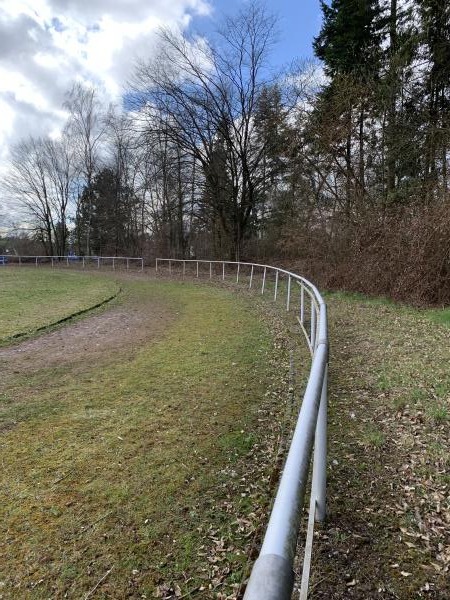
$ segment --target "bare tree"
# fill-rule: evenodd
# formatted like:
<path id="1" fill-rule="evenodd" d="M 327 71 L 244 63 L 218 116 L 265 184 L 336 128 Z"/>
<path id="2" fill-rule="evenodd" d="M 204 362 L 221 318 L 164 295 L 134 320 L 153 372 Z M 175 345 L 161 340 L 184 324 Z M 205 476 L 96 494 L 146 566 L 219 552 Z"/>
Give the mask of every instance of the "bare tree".
<path id="1" fill-rule="evenodd" d="M 235 18 L 227 19 L 215 42 L 209 43 L 203 39 L 189 39 L 183 35 L 167 30 L 161 31 L 161 46 L 159 55 L 152 61 L 138 65 L 132 85 L 137 107 L 146 119 L 148 132 L 163 132 L 167 139 L 201 166 L 204 174 L 204 183 L 210 190 L 203 197 L 208 209 L 220 223 L 224 234 L 228 238 L 233 256 L 239 258 L 243 239 L 248 229 L 251 216 L 258 201 L 260 164 L 263 156 L 254 128 L 253 118 L 259 96 L 267 77 L 267 57 L 273 40 L 275 20 L 258 5 L 251 4 Z M 227 194 L 222 193 L 216 171 L 212 166 L 216 160 L 218 143 L 225 150 L 223 166 L 227 174 Z"/>
<path id="2" fill-rule="evenodd" d="M 69 112 L 69 118 L 66 128 L 67 134 L 70 138 L 73 149 L 78 161 L 80 174 L 82 178 L 82 183 L 87 190 L 92 190 L 94 176 L 99 167 L 101 160 L 100 148 L 105 132 L 106 127 L 102 108 L 94 88 L 87 88 L 77 82 L 69 93 L 64 106 Z M 87 205 L 83 207 L 77 205 L 77 216 L 82 212 L 86 218 L 84 239 L 86 256 L 91 254 L 92 196 L 88 194 L 83 196 Z"/>
<path id="3" fill-rule="evenodd" d="M 68 234 L 67 222 L 70 205 L 74 197 L 74 187 L 77 175 L 73 155 L 69 147 L 67 139 L 63 136 L 61 140 L 56 141 L 48 139 L 32 138 L 20 142 L 12 148 L 9 170 L 3 182 L 5 192 L 21 212 L 24 221 L 36 235 L 49 255 L 57 254 L 62 255 L 66 251 Z"/>

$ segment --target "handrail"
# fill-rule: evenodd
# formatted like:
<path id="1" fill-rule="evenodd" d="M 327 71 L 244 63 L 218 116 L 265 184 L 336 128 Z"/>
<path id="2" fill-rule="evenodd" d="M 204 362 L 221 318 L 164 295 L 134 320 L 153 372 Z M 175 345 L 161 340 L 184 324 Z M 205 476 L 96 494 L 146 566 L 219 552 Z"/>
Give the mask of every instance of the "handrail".
<path id="1" fill-rule="evenodd" d="M 199 277 L 200 265 L 209 265 L 209 279 L 213 279 L 213 266 L 221 265 L 221 279 L 225 279 L 227 265 L 232 265 L 235 270 L 237 283 L 242 276 L 242 267 L 249 269 L 249 288 L 254 287 L 256 271 L 261 273 L 261 294 L 266 292 L 268 273 L 273 274 L 275 302 L 279 297 L 280 276 L 285 277 L 287 285 L 286 294 L 286 310 L 291 311 L 297 295 L 293 293 L 292 282 L 298 283 L 300 290 L 297 307 L 298 313 L 297 319 L 301 330 L 305 336 L 312 356 L 311 368 L 301 407 L 259 556 L 254 565 L 247 586 L 243 600 L 287 600 L 291 598 L 294 582 L 293 567 L 299 529 L 307 486 L 309 469 L 314 446 L 313 470 L 310 505 L 310 522 L 324 520 L 326 513 L 326 457 L 328 346 L 327 312 L 325 302 L 316 287 L 305 278 L 287 270 L 269 265 L 245 262 L 186 259 L 166 259 L 156 258 L 156 272 L 161 263 L 167 263 L 171 275 L 173 265 L 181 263 L 184 276 L 187 264 L 194 263 L 196 276 Z M 306 551 L 302 579 L 301 598 L 306 598 L 308 585 L 310 558 Z M 312 526 L 308 531 L 307 548 L 312 545 Z"/>
<path id="2" fill-rule="evenodd" d="M 126 269 L 129 270 L 130 265 L 130 261 L 139 261 L 141 269 L 142 271 L 144 268 L 144 259 L 141 257 L 105 256 L 93 256 L 55 255 L 51 256 L 43 255 L 0 255 L 0 259 L 7 259 L 8 262 L 15 263 L 21 266 L 23 261 L 29 263 L 31 258 L 33 264 L 37 267 L 45 262 L 50 262 L 53 268 L 56 259 L 58 262 L 65 261 L 67 265 L 77 263 L 81 263 L 83 268 L 90 262 L 96 262 L 98 268 L 100 268 L 101 263 L 107 261 L 111 261 L 113 270 L 115 269 L 117 261 L 125 261 Z"/>

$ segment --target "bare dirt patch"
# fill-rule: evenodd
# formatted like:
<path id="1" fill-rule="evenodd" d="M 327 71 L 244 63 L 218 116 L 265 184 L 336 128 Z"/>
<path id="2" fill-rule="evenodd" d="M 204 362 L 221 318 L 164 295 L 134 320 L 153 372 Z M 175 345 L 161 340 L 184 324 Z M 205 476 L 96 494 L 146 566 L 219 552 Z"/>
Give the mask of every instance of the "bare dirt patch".
<path id="1" fill-rule="evenodd" d="M 4 374 L 11 370 L 16 372 L 35 371 L 41 368 L 67 364 L 76 364 L 103 360 L 120 351 L 128 350 L 132 352 L 150 339 L 160 337 L 176 315 L 167 307 L 153 298 L 151 302 L 142 302 L 111 307 L 98 314 L 91 315 L 34 338 L 15 345 L 0 349 L 0 360 Z"/>

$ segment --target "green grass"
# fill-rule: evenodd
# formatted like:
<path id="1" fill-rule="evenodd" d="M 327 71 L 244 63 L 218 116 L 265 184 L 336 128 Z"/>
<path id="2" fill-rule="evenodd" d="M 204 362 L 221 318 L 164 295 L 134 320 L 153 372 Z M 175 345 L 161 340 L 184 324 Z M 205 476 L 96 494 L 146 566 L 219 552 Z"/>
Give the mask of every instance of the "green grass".
<path id="1" fill-rule="evenodd" d="M 377 448 L 382 447 L 386 440 L 384 433 L 379 429 L 372 426 L 368 426 L 363 433 L 362 438 L 366 446 L 371 446 Z"/>
<path id="2" fill-rule="evenodd" d="M 450 308 L 446 308 L 442 309 L 435 309 L 426 311 L 427 316 L 432 320 L 437 323 L 447 325 L 445 326 L 450 326 Z"/>
<path id="3" fill-rule="evenodd" d="M 2 460 L 0 493 L 1 577 L 4 598 L 82 598 L 106 575 L 94 597 L 99 598 L 151 598 L 169 588 L 183 594 L 206 587 L 202 597 L 216 597 L 219 590 L 230 594 L 243 576 L 252 531 L 269 499 L 268 481 L 271 460 L 286 399 L 266 392 L 288 366 L 280 362 L 280 350 L 274 350 L 272 336 L 250 302 L 225 289 L 178 283 L 141 281 L 123 281 L 122 307 L 129 305 L 157 312 L 163 306 L 169 326 L 158 338 L 141 342 L 139 347 L 105 355 L 98 365 L 88 359 L 76 364 L 52 364 L 38 371 L 12 368 L 3 380 L 0 401 L 0 422 L 7 425 L 1 436 Z M 78 277 L 48 273 L 58 284 Z M 16 281 L 15 290 L 32 285 Z M 78 280 L 88 286 L 91 280 L 80 275 Z M 102 280 L 113 288 L 114 281 Z"/>
<path id="4" fill-rule="evenodd" d="M 113 279 L 75 272 L 26 267 L 16 268 L 11 267 L 0 270 L 0 346 L 5 344 L 10 338 L 33 333 L 38 329 L 52 324 L 73 314 L 88 309 L 118 292 L 118 285 Z"/>
<path id="5" fill-rule="evenodd" d="M 437 424 L 444 424 L 450 420 L 450 415 L 449 402 L 439 401 L 433 401 L 428 405 L 426 409 L 426 413 L 429 419 L 433 422 Z"/>
<path id="6" fill-rule="evenodd" d="M 408 314 L 412 316 L 422 316 L 437 324 L 450 326 L 450 307 L 417 309 L 405 304 L 396 302 L 389 298 L 385 297 L 370 297 L 361 293 L 355 292 L 347 292 L 343 291 L 335 292 L 328 291 L 323 293 L 324 297 L 331 300 L 339 300 L 359 303 L 363 306 L 370 307 L 392 307 L 400 314 Z"/>
<path id="7" fill-rule="evenodd" d="M 449 468 L 450 442 L 450 351 L 447 311 L 416 309 L 380 299 L 369 299 L 357 294 L 327 294 L 331 339 L 330 362 L 329 458 L 330 468 L 328 493 L 330 519 L 319 535 L 319 546 L 314 549 L 311 598 L 359 599 L 374 598 L 408 600 L 412 598 L 450 598 L 448 573 L 450 541 L 447 524 L 450 520 Z M 354 579 L 356 584 L 350 589 L 346 582 Z"/>

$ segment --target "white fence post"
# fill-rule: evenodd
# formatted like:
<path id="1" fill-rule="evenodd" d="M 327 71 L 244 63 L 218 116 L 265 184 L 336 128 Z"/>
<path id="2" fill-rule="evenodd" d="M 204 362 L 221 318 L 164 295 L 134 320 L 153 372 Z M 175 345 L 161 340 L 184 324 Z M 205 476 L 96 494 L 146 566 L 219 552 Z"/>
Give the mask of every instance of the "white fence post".
<path id="1" fill-rule="evenodd" d="M 286 306 L 286 310 L 289 311 L 290 309 L 290 302 L 291 284 L 291 275 L 289 275 L 288 278 L 287 297 Z"/>

